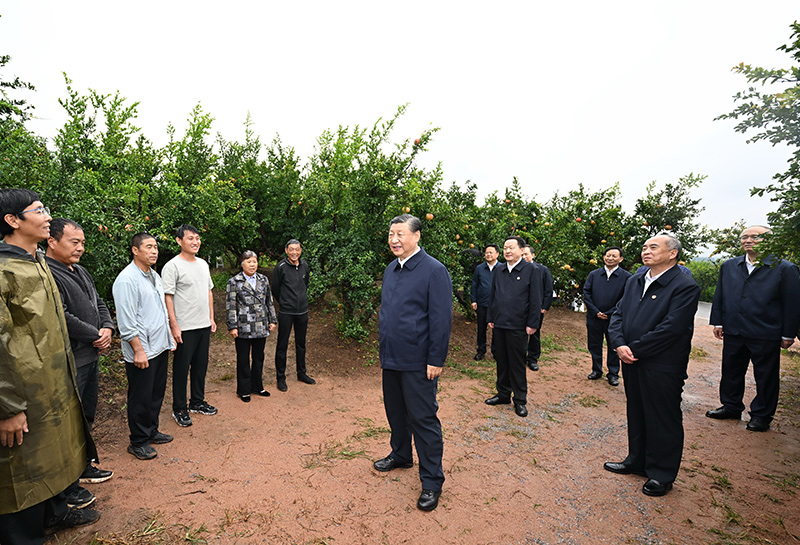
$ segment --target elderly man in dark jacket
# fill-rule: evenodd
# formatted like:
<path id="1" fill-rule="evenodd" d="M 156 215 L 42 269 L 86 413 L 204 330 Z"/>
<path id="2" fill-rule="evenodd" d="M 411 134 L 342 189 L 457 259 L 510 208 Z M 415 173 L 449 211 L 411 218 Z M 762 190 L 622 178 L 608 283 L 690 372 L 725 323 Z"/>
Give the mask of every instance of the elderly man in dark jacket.
<path id="1" fill-rule="evenodd" d="M 478 265 L 474 270 L 470 294 L 471 298 L 471 306 L 476 313 L 477 323 L 477 349 L 474 359 L 478 361 L 484 358 L 487 347 L 487 330 L 488 324 L 487 317 L 493 270 L 498 263 L 499 249 L 496 244 L 488 244 L 484 249 L 485 262 Z M 494 342 L 492 341 L 491 349 L 494 354 Z"/>
<path id="2" fill-rule="evenodd" d="M 55 218 L 51 221 L 46 260 L 60 291 L 71 344 L 77 367 L 77 383 L 82 402 L 84 414 L 91 430 L 93 425 L 97 407 L 99 383 L 99 353 L 109 347 L 114 325 L 105 302 L 99 296 L 91 275 L 78 263 L 84 252 L 85 238 L 83 228 L 75 222 L 64 218 Z M 94 501 L 94 494 L 75 483 L 66 490 L 69 506 L 84 507 Z M 99 483 L 110 479 L 114 473 L 93 466 L 88 460 L 80 481 L 84 483 Z"/>
<path id="3" fill-rule="evenodd" d="M 391 262 L 384 272 L 379 320 L 379 353 L 383 375 L 383 392 L 385 409 L 391 430 L 391 454 L 374 463 L 375 470 L 384 472 L 412 466 L 412 435 L 419 459 L 422 492 L 417 503 L 419 510 L 430 511 L 437 507 L 444 479 L 442 463 L 443 441 L 436 397 L 439 376 L 448 352 L 452 315 L 452 285 L 449 273 L 443 265 L 420 248 L 421 222 L 414 216 L 404 214 L 391 220 L 388 240 L 391 251 L 398 259 Z"/>

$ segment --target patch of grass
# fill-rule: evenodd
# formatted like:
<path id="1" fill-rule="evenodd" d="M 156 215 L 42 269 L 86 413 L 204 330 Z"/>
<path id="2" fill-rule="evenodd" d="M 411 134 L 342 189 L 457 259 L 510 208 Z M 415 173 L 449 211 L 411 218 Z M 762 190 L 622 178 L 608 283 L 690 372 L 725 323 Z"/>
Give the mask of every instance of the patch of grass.
<path id="1" fill-rule="evenodd" d="M 211 483 L 217 482 L 217 478 L 211 477 L 207 477 L 201 474 L 196 473 L 192 473 L 190 476 L 192 480 L 188 481 L 188 484 L 192 484 L 201 481 Z"/>
<path id="2" fill-rule="evenodd" d="M 340 459 L 350 460 L 356 458 L 370 458 L 363 449 L 354 450 L 339 442 L 334 441 L 319 446 L 317 452 L 303 455 L 309 457 L 303 464 L 303 469 L 313 469 L 319 467 L 325 467 L 331 464 L 333 460 Z"/>
<path id="3" fill-rule="evenodd" d="M 541 336 L 541 348 L 543 353 L 546 353 L 558 351 L 563 351 L 564 347 L 558 343 L 558 342 L 552 334 L 545 334 Z"/>
<path id="4" fill-rule="evenodd" d="M 607 401 L 603 399 L 593 395 L 589 395 L 578 399 L 577 402 L 582 406 L 587 408 L 591 408 L 596 407 L 607 404 Z"/>
<path id="5" fill-rule="evenodd" d="M 371 418 L 356 418 L 356 422 L 364 428 L 360 431 L 355 433 L 352 437 L 356 440 L 361 440 L 367 438 L 372 438 L 391 433 L 390 428 L 383 426 L 376 426 Z"/>
<path id="6" fill-rule="evenodd" d="M 217 378 L 212 380 L 212 382 L 216 383 L 229 381 L 234 379 L 235 378 L 235 374 L 231 373 L 226 373 Z"/>
<path id="7" fill-rule="evenodd" d="M 185 529 L 185 533 L 183 537 L 184 541 L 191 543 L 197 544 L 201 543 L 206 544 L 207 542 L 205 538 L 201 537 L 201 533 L 209 533 L 208 529 L 205 526 L 205 524 L 201 524 L 198 528 L 194 529 L 190 527 L 182 525 L 181 526 Z"/>
<path id="8" fill-rule="evenodd" d="M 493 386 L 496 381 L 496 367 L 494 362 L 487 362 L 486 360 L 476 361 L 471 360 L 467 362 L 461 362 L 453 360 L 448 360 L 446 364 L 446 369 L 451 369 L 466 377 L 478 380 L 489 386 Z"/>
<path id="9" fill-rule="evenodd" d="M 704 349 L 702 347 L 692 346 L 690 353 L 690 359 L 710 358 L 710 354 Z"/>
<path id="10" fill-rule="evenodd" d="M 794 495 L 794 491 L 792 489 L 800 488 L 800 474 L 791 474 L 782 476 L 770 474 L 762 474 L 766 477 L 777 487 L 793 495 Z"/>
<path id="11" fill-rule="evenodd" d="M 713 506 L 721 508 L 724 512 L 725 519 L 724 522 L 726 524 L 734 524 L 742 527 L 743 520 L 742 516 L 737 513 L 734 509 L 727 504 L 723 502 L 718 501 L 713 494 L 711 494 L 712 504 Z"/>

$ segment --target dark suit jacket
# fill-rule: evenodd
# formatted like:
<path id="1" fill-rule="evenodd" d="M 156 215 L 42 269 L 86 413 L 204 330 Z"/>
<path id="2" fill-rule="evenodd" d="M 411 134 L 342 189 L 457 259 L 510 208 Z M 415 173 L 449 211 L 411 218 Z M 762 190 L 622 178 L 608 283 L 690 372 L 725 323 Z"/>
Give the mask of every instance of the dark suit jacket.
<path id="1" fill-rule="evenodd" d="M 749 275 L 745 261 L 746 256 L 740 256 L 724 262 L 720 269 L 717 286 L 713 299 L 709 323 L 713 325 L 722 326 L 725 334 L 736 335 L 765 340 L 776 340 L 782 337 L 792 338 L 797 334 L 800 321 L 800 273 L 797 266 L 785 260 L 776 261 L 768 258 Z"/>
<path id="2" fill-rule="evenodd" d="M 493 323 L 496 328 L 515 330 L 523 330 L 527 327 L 538 329 L 541 318 L 543 291 L 542 273 L 538 266 L 521 259 L 509 273 L 507 263 L 500 264 L 493 269 L 493 279 L 487 316 L 487 322 Z"/>
<path id="3" fill-rule="evenodd" d="M 532 263 L 537 267 L 538 267 L 542 276 L 543 297 L 542 300 L 542 309 L 549 310 L 551 306 L 553 298 L 553 282 L 551 273 L 549 268 L 542 264 L 535 261 Z"/>
<path id="4" fill-rule="evenodd" d="M 445 266 L 421 249 L 418 253 L 408 259 L 401 269 L 398 259 L 393 260 L 384 271 L 379 316 L 379 355 L 382 369 L 398 371 L 413 371 L 426 370 L 428 365 L 442 367 L 448 353 L 452 314 L 452 285 L 450 276 Z"/>
<path id="5" fill-rule="evenodd" d="M 638 359 L 637 364 L 651 366 L 663 371 L 685 374 L 688 363 L 695 315 L 701 290 L 693 279 L 684 274 L 676 265 L 665 272 L 651 284 L 643 297 L 644 275 L 633 276 L 628 279 L 623 295 L 610 319 L 609 334 L 612 349 L 627 345 Z"/>
<path id="6" fill-rule="evenodd" d="M 583 287 L 584 303 L 587 309 L 587 316 L 596 319 L 599 312 L 611 314 L 623 294 L 627 280 L 631 277 L 631 273 L 619 267 L 614 270 L 608 278 L 606 274 L 605 266 L 590 272 Z"/>

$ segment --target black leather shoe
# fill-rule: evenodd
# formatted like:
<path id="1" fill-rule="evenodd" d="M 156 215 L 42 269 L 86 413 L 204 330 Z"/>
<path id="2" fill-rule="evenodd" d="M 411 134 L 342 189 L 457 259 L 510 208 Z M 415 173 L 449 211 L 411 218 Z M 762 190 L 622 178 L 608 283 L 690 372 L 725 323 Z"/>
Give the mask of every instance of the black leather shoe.
<path id="1" fill-rule="evenodd" d="M 486 405 L 491 405 L 510 404 L 511 400 L 508 398 L 502 398 L 498 395 L 495 395 L 485 400 Z"/>
<path id="2" fill-rule="evenodd" d="M 271 395 L 270 392 L 265 389 L 263 389 L 259 392 L 255 392 L 257 393 L 257 395 L 264 397 L 268 397 Z"/>
<path id="3" fill-rule="evenodd" d="M 672 483 L 662 483 L 658 481 L 653 479 L 649 479 L 643 486 L 642 490 L 645 495 L 652 496 L 663 496 L 667 494 L 673 487 Z"/>
<path id="4" fill-rule="evenodd" d="M 480 352 L 474 356 L 474 360 L 476 361 L 480 361 L 484 359 L 484 353 L 480 353 Z"/>
<path id="5" fill-rule="evenodd" d="M 738 420 L 741 419 L 741 413 L 734 411 L 723 406 L 716 409 L 707 411 L 706 414 L 707 417 L 715 419 L 734 419 Z"/>
<path id="6" fill-rule="evenodd" d="M 769 430 L 770 426 L 770 422 L 766 419 L 761 417 L 757 417 L 753 416 L 745 428 L 750 431 L 765 432 Z"/>
<path id="7" fill-rule="evenodd" d="M 278 379 L 277 382 L 277 386 L 278 390 L 282 392 L 286 392 L 288 388 L 287 389 L 287 384 L 285 379 Z"/>
<path id="8" fill-rule="evenodd" d="M 539 369 L 538 362 L 536 361 L 529 361 L 527 364 L 530 370 L 534 371 L 538 371 Z"/>
<path id="9" fill-rule="evenodd" d="M 619 378 L 615 376 L 611 376 L 609 377 L 608 378 L 608 382 L 611 386 L 615 386 L 615 387 L 619 385 Z"/>
<path id="10" fill-rule="evenodd" d="M 374 462 L 373 465 L 376 470 L 382 472 L 387 472 L 392 470 L 396 468 L 410 468 L 413 466 L 413 462 L 408 462 L 404 463 L 397 460 L 390 455 L 389 456 Z"/>
<path id="11" fill-rule="evenodd" d="M 316 381 L 311 377 L 306 374 L 302 374 L 304 375 L 298 375 L 298 381 L 308 384 L 316 384 Z"/>
<path id="12" fill-rule="evenodd" d="M 590 380 L 596 380 L 603 377 L 601 376 L 603 376 L 601 372 L 594 371 L 590 374 L 589 374 L 587 378 Z"/>
<path id="13" fill-rule="evenodd" d="M 527 417 L 528 415 L 528 411 L 525 405 L 516 403 L 514 405 L 515 414 L 521 417 Z"/>
<path id="14" fill-rule="evenodd" d="M 244 394 L 246 395 L 241 395 L 239 396 L 240 398 L 243 402 L 248 403 L 251 401 L 251 396 L 248 394 Z"/>
<path id="15" fill-rule="evenodd" d="M 435 509 L 438 505 L 438 501 L 441 494 L 441 490 L 423 490 L 419 498 L 417 503 L 417 507 L 421 510 L 426 511 L 431 511 Z"/>
<path id="16" fill-rule="evenodd" d="M 644 475 L 643 471 L 638 471 L 633 468 L 633 466 L 626 464 L 622 462 L 606 462 L 603 466 L 604 469 L 613 473 L 626 475 L 629 474 L 635 474 Z"/>

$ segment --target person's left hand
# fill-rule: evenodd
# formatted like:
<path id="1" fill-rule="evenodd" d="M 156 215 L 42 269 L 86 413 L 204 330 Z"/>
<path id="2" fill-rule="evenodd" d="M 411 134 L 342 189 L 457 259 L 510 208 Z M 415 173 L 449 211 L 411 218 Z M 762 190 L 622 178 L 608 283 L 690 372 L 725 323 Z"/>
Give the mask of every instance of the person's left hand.
<path id="1" fill-rule="evenodd" d="M 99 331 L 99 337 L 92 343 L 94 347 L 100 350 L 104 350 L 110 346 L 112 334 L 113 330 L 109 328 L 101 328 Z"/>
<path id="2" fill-rule="evenodd" d="M 276 327 L 276 324 L 274 323 L 270 323 L 268 327 L 269 329 L 269 331 L 273 331 Z"/>
<path id="3" fill-rule="evenodd" d="M 442 371 L 443 367 L 428 365 L 427 368 L 427 379 L 432 380 L 440 376 Z"/>
<path id="4" fill-rule="evenodd" d="M 533 335 L 536 333 L 537 329 L 529 327 L 526 327 L 526 332 L 528 336 Z"/>
<path id="5" fill-rule="evenodd" d="M 794 339 L 782 339 L 781 342 L 781 348 L 783 349 L 787 349 L 793 345 L 794 341 Z"/>

